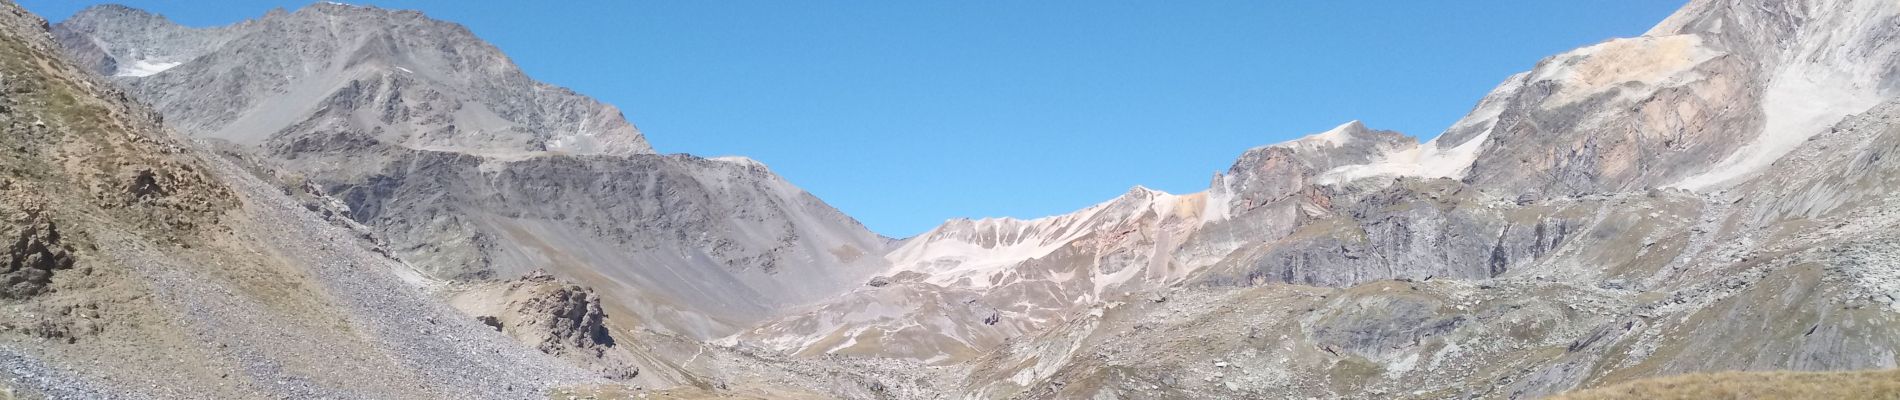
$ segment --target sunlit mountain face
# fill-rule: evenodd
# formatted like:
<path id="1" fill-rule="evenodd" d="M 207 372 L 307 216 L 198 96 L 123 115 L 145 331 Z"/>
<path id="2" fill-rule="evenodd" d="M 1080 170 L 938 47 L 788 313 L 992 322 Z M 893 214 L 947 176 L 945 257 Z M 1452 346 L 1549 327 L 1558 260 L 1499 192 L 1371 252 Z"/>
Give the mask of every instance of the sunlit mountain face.
<path id="1" fill-rule="evenodd" d="M 1877 0 L 1694 0 L 1641 36 L 1612 39 L 1549 57 L 1499 83 L 1447 131 L 1400 133 L 1353 121 L 1296 139 L 1249 148 L 1199 190 L 1176 194 L 1140 186 L 1072 212 L 1032 219 L 970 216 L 903 240 L 883 237 L 749 157 L 660 153 L 616 107 L 531 77 L 468 28 L 414 11 L 322 2 L 222 26 L 190 27 L 133 7 L 98 5 L 52 25 L 11 3 L 0 5 L 0 231 L 9 235 L 0 313 L 0 398 L 824 398 L 903 399 L 1390 398 L 1648 398 L 1720 393 L 1738 397 L 1883 398 L 1900 394 L 1900 236 L 1900 163 L 1900 4 Z"/>

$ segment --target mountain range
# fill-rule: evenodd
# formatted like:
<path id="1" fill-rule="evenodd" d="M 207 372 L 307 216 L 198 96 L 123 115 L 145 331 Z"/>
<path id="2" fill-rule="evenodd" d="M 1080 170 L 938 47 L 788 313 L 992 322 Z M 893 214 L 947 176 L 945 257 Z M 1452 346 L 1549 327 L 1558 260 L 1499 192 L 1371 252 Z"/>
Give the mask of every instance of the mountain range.
<path id="1" fill-rule="evenodd" d="M 467 28 L 413 12 L 323 2 L 220 27 L 187 27 L 138 9 L 103 4 L 51 25 L 9 3 L 1 11 L 0 125 L 7 130 L 0 206 L 16 235 L 0 303 L 0 398 L 1096 398 L 1457 398 L 1658 397 L 1688 386 L 1746 397 L 1875 397 L 1900 394 L 1900 263 L 1900 164 L 1900 4 L 1879 0 L 1694 0 L 1647 32 L 1554 55 L 1504 80 L 1450 128 L 1427 141 L 1353 121 L 1295 140 L 1247 149 L 1200 192 L 1176 195 L 1142 187 L 1071 213 L 1033 219 L 956 219 L 910 239 L 883 238 L 750 158 L 659 154 L 617 108 L 533 79 Z"/>

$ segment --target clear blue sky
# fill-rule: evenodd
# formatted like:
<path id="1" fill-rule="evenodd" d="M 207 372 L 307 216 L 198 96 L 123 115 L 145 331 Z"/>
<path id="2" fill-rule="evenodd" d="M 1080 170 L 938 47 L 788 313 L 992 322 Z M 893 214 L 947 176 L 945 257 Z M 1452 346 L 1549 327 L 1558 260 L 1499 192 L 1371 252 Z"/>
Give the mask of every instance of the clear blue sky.
<path id="1" fill-rule="evenodd" d="M 752 1 L 652 1 L 551 2 L 418 0 L 353 2 L 408 9 L 464 24 L 508 53 L 532 76 L 619 105 L 661 152 L 750 156 L 883 234 L 899 238 L 923 232 L 949 218 L 993 216 L 1033 217 L 1063 213 L 1111 198 L 1138 184 L 1175 193 L 1196 192 L 1248 147 L 1275 143 L 1359 118 L 1370 126 L 1430 138 L 1461 116 L 1497 82 L 1549 55 L 1607 39 L 1639 34 L 1684 3 L 1680 0 L 1549 1 Z M 155 0 L 125 2 L 194 26 L 221 25 L 261 15 L 271 7 L 299 8 L 306 1 Z M 87 4 L 71 0 L 21 0 L 25 7 L 57 22 Z"/>

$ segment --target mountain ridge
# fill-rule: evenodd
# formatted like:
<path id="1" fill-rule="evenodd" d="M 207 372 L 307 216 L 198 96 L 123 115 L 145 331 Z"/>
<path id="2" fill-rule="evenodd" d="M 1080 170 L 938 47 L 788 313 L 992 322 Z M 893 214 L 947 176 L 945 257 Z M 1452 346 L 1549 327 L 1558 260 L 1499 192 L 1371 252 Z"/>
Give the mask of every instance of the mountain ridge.
<path id="1" fill-rule="evenodd" d="M 283 395 L 509 397 L 524 373 L 481 384 L 454 363 L 490 368 L 498 359 L 461 355 L 442 365 L 427 358 L 461 349 L 428 329 L 450 302 L 469 317 L 441 328 L 494 350 L 510 337 L 529 343 L 500 350 L 565 380 L 523 386 L 572 394 L 577 384 L 625 394 L 672 386 L 683 394 L 873 398 L 1220 398 L 1309 397 L 1494 398 L 1540 397 L 1659 376 L 1738 370 L 1838 371 L 1900 368 L 1900 275 L 1896 273 L 1900 170 L 1888 156 L 1900 148 L 1900 41 L 1900 7 L 1880 0 L 1694 0 L 1641 36 L 1605 41 L 1548 57 L 1499 83 L 1461 119 L 1429 141 L 1351 121 L 1302 138 L 1246 149 L 1201 192 L 1177 195 L 1137 186 L 1102 203 L 1043 218 L 958 218 L 908 240 L 885 239 L 749 158 L 651 154 L 629 123 L 617 141 L 593 142 L 516 127 L 509 110 L 572 110 L 567 100 L 488 107 L 493 92 L 467 82 L 468 72 L 514 74 L 503 56 L 468 33 L 389 35 L 449 29 L 417 13 L 321 4 L 219 28 L 169 32 L 149 16 L 106 6 L 53 34 L 77 68 L 110 73 L 128 98 L 150 99 L 178 131 L 231 151 L 208 160 L 217 177 L 192 178 L 201 167 L 117 171 L 90 187 L 133 204 L 190 197 L 192 182 L 234 182 L 245 218 L 182 222 L 266 235 L 253 246 L 285 255 L 286 280 L 341 299 L 338 306 L 312 306 L 393 345 L 322 336 L 364 366 L 381 366 L 365 355 L 388 352 L 412 375 L 375 382 L 361 393 L 336 389 L 334 370 L 313 371 L 313 385 L 243 389 Z M 96 261 L 67 231 L 29 220 L 19 227 L 39 257 Z M 273 335 L 275 330 L 208 317 L 179 322 L 200 334 Z M 243 316 L 311 324 L 242 306 L 250 297 L 194 292 Z M 257 383 L 287 375 L 241 354 L 211 360 L 245 365 Z M 87 348 L 53 346 L 43 354 L 0 347 L 0 368 L 11 354 L 52 361 Z M 249 342 L 210 341 L 296 363 L 306 360 Z M 106 250 L 128 264 L 161 251 Z M 179 82 L 214 82 L 237 90 L 188 91 Z M 326 238 L 317 250 L 292 245 L 297 234 Z M 390 312 L 374 305 L 376 291 L 396 292 Z M 92 340 L 83 316 L 63 331 Z M 584 107 L 545 121 L 616 110 Z M 254 65 L 287 66 L 284 71 L 231 73 Z M 408 381 L 437 382 L 412 393 L 399 388 Z M 186 62 L 146 55 L 196 52 Z M 238 137 L 230 126 L 272 128 Z M 191 296 L 157 297 L 192 309 Z M 293 76 L 318 83 L 256 82 Z M 52 267 L 54 286 L 73 274 Z M 203 105 L 204 96 L 241 96 Z"/>
<path id="2" fill-rule="evenodd" d="M 1152 224 L 1128 232 L 1150 240 L 1179 241 L 1127 267 L 1126 260 L 1107 256 L 1153 244 L 1094 249 L 1081 259 L 1063 252 L 1092 247 L 1098 241 L 1070 230 L 1028 227 L 1038 223 L 1096 218 L 1098 205 L 1071 213 L 1029 220 L 959 219 L 905 242 L 893 255 L 893 286 L 864 288 L 831 306 L 763 326 L 750 335 L 794 352 L 886 352 L 933 360 L 970 351 L 915 355 L 908 348 L 944 348 L 940 332 L 919 332 L 909 341 L 892 329 L 924 315 L 867 315 L 871 319 L 854 321 L 831 318 L 872 302 L 934 302 L 930 295 L 878 296 L 879 291 L 939 290 L 983 307 L 960 316 L 969 324 L 1015 321 L 1019 332 L 1039 331 L 1097 303 L 1091 295 L 1010 288 L 1062 284 L 1073 272 L 1026 278 L 1056 262 L 1062 270 L 1121 271 L 1144 268 L 1169 277 L 1152 286 L 1131 288 L 1134 294 L 1177 285 L 1248 286 L 1277 282 L 1346 288 L 1387 279 L 1501 279 L 1572 254 L 1564 250 L 1580 231 L 1601 223 L 1610 206 L 1591 199 L 1699 179 L 1705 168 L 1728 169 L 1724 154 L 1732 158 L 1751 150 L 1738 144 L 1786 136 L 1806 138 L 1824 128 L 1748 125 L 1778 111 L 1772 107 L 1715 109 L 1698 96 L 1737 96 L 1753 102 L 1738 80 L 1771 80 L 1778 62 L 1748 65 L 1712 46 L 1727 44 L 1759 45 L 1782 31 L 1696 31 L 1697 19 L 1727 20 L 1726 3 L 1695 2 L 1642 37 L 1610 40 L 1548 58 L 1529 71 L 1508 77 L 1452 127 L 1425 143 L 1391 132 L 1376 134 L 1355 120 L 1321 133 L 1248 150 L 1204 192 L 1193 194 L 1203 200 L 1199 229 L 1172 232 Z M 1699 121 L 1703 144 L 1666 146 L 1672 152 L 1608 151 L 1601 142 L 1629 134 L 1639 141 L 1660 128 L 1622 122 L 1656 120 L 1658 111 L 1685 121 Z M 1853 34 L 1817 36 L 1841 46 L 1811 43 L 1794 49 L 1865 46 L 1869 62 L 1895 64 L 1894 48 L 1865 39 L 1879 36 L 1878 24 L 1777 26 L 1780 30 L 1845 29 Z M 1896 21 L 1895 10 L 1872 2 L 1821 1 L 1787 8 L 1858 21 Z M 974 247 L 915 260 L 902 259 L 907 250 L 966 240 L 941 233 L 987 223 L 1012 229 L 979 236 Z M 1067 237 L 1042 241 L 1027 253 L 1007 242 L 1039 233 Z M 828 347 L 841 335 L 889 342 L 886 346 Z M 952 335 L 950 341 L 981 348 L 1002 343 Z M 977 273 L 953 266 L 1000 256 Z M 1849 116 L 1860 106 L 1822 108 L 1827 115 Z M 1556 137 L 1557 150 L 1517 151 L 1528 143 L 1549 146 Z M 1635 174 L 1611 167 L 1634 164 L 1655 166 Z M 1570 210 L 1548 215 L 1542 204 L 1564 204 Z M 1697 186 L 1708 196 L 1720 196 L 1721 187 Z M 1658 202 L 1657 207 L 1682 207 L 1678 199 Z M 1539 126 L 1540 119 L 1553 119 L 1561 128 Z M 1057 311 L 1019 308 L 1024 304 L 1039 304 Z M 1670 269 L 1697 262 L 1692 259 L 1668 263 Z M 1748 175 L 1767 166 L 1740 168 Z M 1667 286 L 1650 278 L 1644 287 Z M 1719 130 L 1715 126 L 1739 126 L 1747 129 Z M 1773 46 L 1753 52 L 1784 52 Z M 805 338 L 787 344 L 784 336 Z M 1621 260 L 1639 265 L 1653 260 Z"/>
<path id="3" fill-rule="evenodd" d="M 221 71 L 195 71 L 189 79 L 170 79 L 161 71 L 134 77 L 132 88 L 184 128 L 247 144 L 255 143 L 295 122 L 296 115 L 273 115 L 296 110 L 310 110 L 317 94 L 343 82 L 365 78 L 362 74 L 381 79 L 399 79 L 413 74 L 463 92 L 447 111 L 425 117 L 457 121 L 447 128 L 465 132 L 436 134 L 440 136 L 481 136 L 497 129 L 535 138 L 525 145 L 483 141 L 434 141 L 410 137 L 411 145 L 425 148 L 446 146 L 468 152 L 501 151 L 556 151 L 572 153 L 637 154 L 653 152 L 639 132 L 614 107 L 588 99 L 572 91 L 531 80 L 501 52 L 460 25 L 430 19 L 420 13 L 332 3 L 316 3 L 292 12 L 276 11 L 261 18 L 220 27 L 189 29 L 149 13 L 121 6 L 92 6 L 55 26 L 56 35 L 75 44 L 70 48 L 101 48 L 113 65 L 122 65 L 111 75 L 123 75 L 124 65 L 135 63 L 171 63 L 169 68 L 220 65 Z M 248 100 L 246 93 L 283 91 L 293 95 L 288 103 L 231 103 L 195 113 L 189 104 L 162 95 L 185 85 L 226 90 L 229 97 Z M 190 62 L 231 45 L 253 54 L 246 65 L 219 64 L 213 60 Z M 112 17 L 114 22 L 130 14 L 142 27 L 105 32 L 95 21 Z M 297 47 L 277 47 L 275 37 L 286 35 L 312 37 L 320 35 L 328 40 L 312 41 Z M 158 30 L 162 37 L 193 36 L 202 44 L 184 46 L 145 37 Z M 336 17 L 375 29 L 335 28 Z M 223 114 L 227 110 L 242 110 L 235 119 Z M 140 56 L 162 57 L 154 60 L 136 59 Z M 441 49 L 424 43 L 444 43 Z"/>
<path id="4" fill-rule="evenodd" d="M 854 220 L 784 180 L 760 164 L 655 154 L 638 131 L 613 107 L 529 78 L 496 49 L 460 25 L 430 19 L 418 12 L 320 3 L 220 27 L 166 29 L 208 37 L 206 46 L 177 46 L 152 37 L 158 18 L 117 7 L 93 7 L 52 28 L 74 55 L 93 48 L 111 49 L 110 57 L 185 52 L 178 65 L 152 75 L 112 77 L 156 108 L 183 131 L 253 149 L 279 168 L 304 173 L 346 205 L 350 216 L 373 228 L 395 253 L 433 280 L 506 279 L 540 269 L 596 287 L 623 312 L 653 328 L 715 338 L 780 309 L 806 303 L 867 279 L 886 243 Z M 114 25 L 111 18 L 130 15 L 135 29 Z"/>

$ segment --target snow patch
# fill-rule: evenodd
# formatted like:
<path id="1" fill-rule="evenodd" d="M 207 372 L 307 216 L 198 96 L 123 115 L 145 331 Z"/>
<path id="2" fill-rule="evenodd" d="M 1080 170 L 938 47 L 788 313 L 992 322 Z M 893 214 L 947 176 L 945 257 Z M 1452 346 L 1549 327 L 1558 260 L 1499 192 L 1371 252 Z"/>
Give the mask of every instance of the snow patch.
<path id="1" fill-rule="evenodd" d="M 137 60 L 129 65 L 123 65 L 116 71 L 115 76 L 128 77 L 146 77 L 166 70 L 182 64 L 182 62 L 167 62 L 148 60 Z"/>
<path id="2" fill-rule="evenodd" d="M 1341 166 L 1322 173 L 1314 182 L 1321 184 L 1338 184 L 1371 177 L 1384 176 L 1400 177 L 1405 176 L 1428 178 L 1462 178 L 1476 159 L 1495 127 L 1488 127 L 1482 133 L 1451 149 L 1441 149 L 1436 140 L 1387 154 L 1377 161 L 1367 164 Z"/>
<path id="3" fill-rule="evenodd" d="M 1353 120 L 1335 127 L 1325 132 L 1310 135 L 1293 140 L 1275 144 L 1268 147 L 1278 147 L 1298 149 L 1305 148 L 1336 147 L 1344 146 L 1354 140 L 1352 133 L 1356 131 L 1361 131 L 1365 129 L 1361 121 Z"/>
<path id="4" fill-rule="evenodd" d="M 761 162 L 751 158 L 742 156 L 720 156 L 708 158 L 708 160 L 740 165 L 750 167 L 764 168 L 767 166 Z"/>

